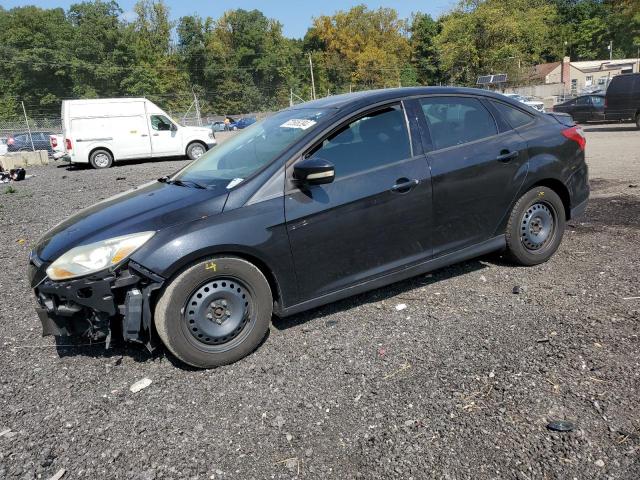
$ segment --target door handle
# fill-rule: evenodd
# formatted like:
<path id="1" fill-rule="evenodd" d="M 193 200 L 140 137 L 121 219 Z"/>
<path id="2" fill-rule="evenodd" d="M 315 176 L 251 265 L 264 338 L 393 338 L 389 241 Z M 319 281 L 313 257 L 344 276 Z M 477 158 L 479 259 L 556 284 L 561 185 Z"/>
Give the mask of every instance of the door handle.
<path id="1" fill-rule="evenodd" d="M 519 155 L 519 151 L 514 151 L 502 150 L 500 154 L 500 155 L 497 156 L 496 160 L 502 162 L 508 162 L 518 157 Z"/>
<path id="2" fill-rule="evenodd" d="M 141 137 L 148 137 L 148 134 L 142 134 Z"/>
<path id="3" fill-rule="evenodd" d="M 419 184 L 419 180 L 415 179 L 401 178 L 396 180 L 396 184 L 391 187 L 391 192 L 403 193 L 407 193 L 412 189 Z"/>
<path id="4" fill-rule="evenodd" d="M 158 133 L 154 133 L 153 136 L 159 136 L 159 134 Z"/>

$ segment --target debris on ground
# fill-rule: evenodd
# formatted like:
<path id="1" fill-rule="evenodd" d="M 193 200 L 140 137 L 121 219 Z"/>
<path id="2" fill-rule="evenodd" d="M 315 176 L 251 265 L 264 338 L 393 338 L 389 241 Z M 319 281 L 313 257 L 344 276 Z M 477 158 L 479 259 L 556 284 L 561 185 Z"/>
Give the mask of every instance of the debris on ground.
<path id="1" fill-rule="evenodd" d="M 395 306 L 396 311 L 401 311 L 407 308 L 407 305 L 403 303 L 402 303 Z"/>
<path id="2" fill-rule="evenodd" d="M 66 469 L 62 468 L 61 467 L 51 478 L 50 476 L 49 480 L 60 480 L 66 473 Z"/>
<path id="3" fill-rule="evenodd" d="M 575 427 L 574 424 L 568 421 L 560 420 L 556 420 L 548 423 L 546 427 L 550 430 L 560 432 L 568 432 L 573 431 Z"/>
<path id="4" fill-rule="evenodd" d="M 140 380 L 131 385 L 129 389 L 132 393 L 136 393 L 146 388 L 152 384 L 152 380 L 148 378 L 144 378 Z"/>

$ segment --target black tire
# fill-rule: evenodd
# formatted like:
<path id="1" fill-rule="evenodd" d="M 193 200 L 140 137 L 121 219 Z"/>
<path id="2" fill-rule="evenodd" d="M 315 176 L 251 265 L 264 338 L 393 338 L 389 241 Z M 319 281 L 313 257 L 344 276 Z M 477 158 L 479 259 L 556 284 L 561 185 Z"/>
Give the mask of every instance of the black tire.
<path id="1" fill-rule="evenodd" d="M 195 160 L 201 156 L 207 151 L 207 146 L 199 142 L 192 142 L 187 146 L 186 153 L 187 157 L 191 160 Z"/>
<path id="2" fill-rule="evenodd" d="M 237 257 L 215 257 L 193 265 L 180 273 L 164 289 L 155 308 L 155 324 L 158 334 L 169 351 L 184 363 L 200 368 L 209 368 L 233 363 L 254 351 L 265 336 L 270 326 L 273 306 L 273 298 L 268 282 L 260 270 L 251 263 Z M 220 317 L 213 316 L 221 309 L 226 310 Z M 213 305 L 224 301 L 224 307 Z M 223 329 L 233 329 L 228 333 Z"/>
<path id="3" fill-rule="evenodd" d="M 110 168 L 113 164 L 113 158 L 112 154 L 108 151 L 103 149 L 99 149 L 92 152 L 89 158 L 89 162 L 91 166 L 95 169 L 103 169 Z"/>
<path id="4" fill-rule="evenodd" d="M 506 231 L 507 255 L 513 261 L 521 265 L 530 266 L 541 264 L 550 259 L 559 247 L 565 230 L 566 218 L 563 202 L 554 191 L 546 187 L 535 187 L 523 195 L 514 206 L 509 219 Z"/>
<path id="5" fill-rule="evenodd" d="M 640 129 L 640 113 L 638 113 L 635 118 L 635 123 L 637 128 Z"/>

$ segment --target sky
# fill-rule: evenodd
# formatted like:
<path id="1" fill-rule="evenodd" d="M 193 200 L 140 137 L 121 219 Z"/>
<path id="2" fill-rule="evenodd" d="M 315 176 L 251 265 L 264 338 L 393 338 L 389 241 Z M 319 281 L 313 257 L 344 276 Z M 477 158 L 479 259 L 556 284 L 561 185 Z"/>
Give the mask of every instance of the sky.
<path id="1" fill-rule="evenodd" d="M 170 9 L 172 20 L 185 15 L 198 14 L 203 17 L 209 16 L 216 19 L 226 10 L 237 8 L 242 8 L 248 10 L 257 9 L 262 11 L 267 17 L 279 20 L 283 25 L 284 34 L 289 37 L 302 38 L 311 23 L 312 17 L 323 15 L 330 15 L 339 10 L 344 10 L 356 5 L 364 3 L 371 9 L 382 7 L 391 7 L 396 9 L 402 18 L 408 18 L 412 12 L 419 11 L 431 14 L 435 18 L 449 10 L 455 4 L 455 0 L 416 0 L 380 1 L 322 0 L 318 1 L 292 0 L 236 0 L 232 1 L 216 0 L 164 0 Z M 72 4 L 82 0 L 42 0 L 38 1 L 0 0 L 0 5 L 7 9 L 17 6 L 35 5 L 44 8 L 62 7 L 66 9 Z M 125 12 L 125 18 L 132 14 L 131 10 L 136 0 L 116 0 Z"/>

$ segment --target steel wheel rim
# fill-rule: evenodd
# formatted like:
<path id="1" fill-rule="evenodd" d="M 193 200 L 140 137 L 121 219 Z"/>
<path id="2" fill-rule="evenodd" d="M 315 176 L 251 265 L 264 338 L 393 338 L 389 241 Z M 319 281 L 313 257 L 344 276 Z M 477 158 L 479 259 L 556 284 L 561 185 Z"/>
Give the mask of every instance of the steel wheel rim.
<path id="1" fill-rule="evenodd" d="M 192 146 L 191 153 L 195 160 L 196 159 L 200 157 L 204 154 L 204 149 L 203 147 L 199 145 Z"/>
<path id="2" fill-rule="evenodd" d="M 521 220 L 521 240 L 524 246 L 530 251 L 538 252 L 550 243 L 555 236 L 557 215 L 553 206 L 545 202 L 536 202 L 529 207 L 525 212 Z"/>
<path id="3" fill-rule="evenodd" d="M 242 341 L 251 330 L 254 322 L 252 313 L 254 310 L 253 297 L 249 288 L 242 282 L 235 278 L 229 277 L 222 277 L 208 280 L 195 290 L 189 297 L 183 309 L 182 324 L 188 340 L 198 348 L 209 351 L 223 351 L 231 348 Z"/>
<path id="4" fill-rule="evenodd" d="M 108 166 L 109 162 L 109 158 L 106 154 L 102 153 L 98 153 L 94 158 L 94 162 L 96 166 L 103 168 Z"/>

